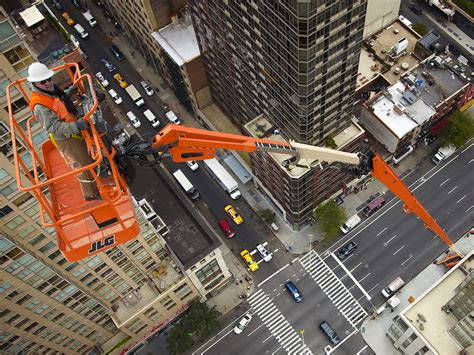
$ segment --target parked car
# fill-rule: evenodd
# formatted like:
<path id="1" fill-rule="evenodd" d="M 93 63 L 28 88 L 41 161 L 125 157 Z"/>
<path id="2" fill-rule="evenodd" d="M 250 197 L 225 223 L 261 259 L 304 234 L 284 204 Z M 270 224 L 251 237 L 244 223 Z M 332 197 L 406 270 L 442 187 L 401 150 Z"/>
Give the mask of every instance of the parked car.
<path id="1" fill-rule="evenodd" d="M 238 225 L 242 224 L 243 223 L 243 219 L 234 208 L 232 205 L 227 205 L 224 209 L 228 216 Z"/>
<path id="2" fill-rule="evenodd" d="M 337 345 L 341 340 L 336 333 L 329 324 L 329 323 L 325 321 L 321 323 L 320 324 L 320 328 L 327 337 L 331 342 L 333 345 Z"/>
<path id="3" fill-rule="evenodd" d="M 140 84 L 143 88 L 148 96 L 152 96 L 154 94 L 154 90 L 150 87 L 146 81 L 141 81 Z"/>
<path id="4" fill-rule="evenodd" d="M 259 254 L 265 262 L 269 262 L 272 258 L 272 256 L 268 251 L 262 244 L 258 244 L 256 247 L 257 250 Z"/>
<path id="5" fill-rule="evenodd" d="M 337 256 L 342 260 L 346 258 L 356 250 L 358 246 L 355 242 L 351 241 L 337 252 Z"/>
<path id="6" fill-rule="evenodd" d="M 111 89 L 108 91 L 110 95 L 113 99 L 116 104 L 121 104 L 123 101 L 121 97 L 112 89 Z"/>
<path id="7" fill-rule="evenodd" d="M 143 112 L 145 117 L 149 121 L 153 128 L 155 128 L 159 126 L 160 124 L 160 122 L 153 113 L 150 109 L 148 109 Z"/>
<path id="8" fill-rule="evenodd" d="M 234 236 L 235 234 L 230 225 L 226 219 L 220 219 L 218 222 L 219 226 L 224 233 L 227 238 L 230 238 Z"/>
<path id="9" fill-rule="evenodd" d="M 123 79 L 119 73 L 117 73 L 114 75 L 114 79 L 118 82 L 121 87 L 125 89 L 128 85 L 128 83 Z"/>
<path id="10" fill-rule="evenodd" d="M 52 6 L 56 8 L 56 9 L 60 11 L 64 9 L 63 8 L 59 1 L 57 0 L 53 0 L 52 2 Z"/>
<path id="11" fill-rule="evenodd" d="M 133 126 L 133 127 L 137 128 L 141 126 L 141 123 L 136 116 L 132 111 L 128 111 L 126 114 L 129 120 Z"/>
<path id="12" fill-rule="evenodd" d="M 196 171 L 199 167 L 199 166 L 196 161 L 192 160 L 193 161 L 186 161 L 186 163 L 188 166 L 192 171 Z"/>
<path id="13" fill-rule="evenodd" d="M 244 260 L 251 271 L 255 271 L 258 270 L 259 266 L 258 265 L 255 261 L 250 254 L 248 250 L 243 250 L 240 254 L 243 259 Z"/>
<path id="14" fill-rule="evenodd" d="M 81 4 L 79 0 L 72 0 L 73 3 L 76 8 L 81 9 L 82 5 L 81 7 Z"/>
<path id="15" fill-rule="evenodd" d="M 420 16 L 423 13 L 421 8 L 417 6 L 412 4 L 412 5 L 409 6 L 410 10 L 411 10 L 416 14 Z"/>
<path id="16" fill-rule="evenodd" d="M 68 25 L 73 26 L 75 23 L 73 19 L 71 18 L 67 12 L 63 12 L 65 13 L 62 13 L 62 17 L 64 18 Z"/>
<path id="17" fill-rule="evenodd" d="M 285 284 L 285 287 L 287 290 L 292 296 L 297 303 L 300 303 L 304 298 L 296 286 L 292 281 L 290 281 Z"/>
<path id="18" fill-rule="evenodd" d="M 250 322 L 252 318 L 253 317 L 249 314 L 251 313 L 246 313 L 241 319 L 237 325 L 235 326 L 234 331 L 235 334 L 241 334 L 243 330 L 247 327 Z"/>
<path id="19" fill-rule="evenodd" d="M 96 77 L 100 84 L 104 87 L 110 86 L 109 85 L 109 83 L 107 79 L 105 79 L 105 78 L 101 72 L 97 72 L 96 75 Z"/>
<path id="20" fill-rule="evenodd" d="M 104 65 L 109 72 L 112 72 L 117 69 L 116 68 L 109 60 L 102 58 L 104 59 L 101 59 L 102 64 Z"/>

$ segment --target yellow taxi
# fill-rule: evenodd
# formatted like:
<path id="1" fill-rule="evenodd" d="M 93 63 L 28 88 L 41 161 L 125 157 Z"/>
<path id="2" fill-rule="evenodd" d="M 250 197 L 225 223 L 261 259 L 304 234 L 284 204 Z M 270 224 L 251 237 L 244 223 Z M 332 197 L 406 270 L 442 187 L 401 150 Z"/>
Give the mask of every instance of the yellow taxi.
<path id="1" fill-rule="evenodd" d="M 123 79 L 119 73 L 118 73 L 114 75 L 114 79 L 118 82 L 121 87 L 125 89 L 128 85 L 128 83 Z"/>
<path id="2" fill-rule="evenodd" d="M 242 222 L 243 224 L 243 219 L 237 212 L 232 205 L 227 205 L 224 209 L 227 215 L 238 225 L 240 225 Z"/>
<path id="3" fill-rule="evenodd" d="M 256 261 L 253 259 L 248 250 L 243 250 L 240 254 L 248 266 L 251 271 L 255 271 L 258 270 L 259 267 Z"/>
<path id="4" fill-rule="evenodd" d="M 73 19 L 71 18 L 67 12 L 64 12 L 62 15 L 62 16 L 66 21 L 68 25 L 73 26 L 75 23 Z"/>

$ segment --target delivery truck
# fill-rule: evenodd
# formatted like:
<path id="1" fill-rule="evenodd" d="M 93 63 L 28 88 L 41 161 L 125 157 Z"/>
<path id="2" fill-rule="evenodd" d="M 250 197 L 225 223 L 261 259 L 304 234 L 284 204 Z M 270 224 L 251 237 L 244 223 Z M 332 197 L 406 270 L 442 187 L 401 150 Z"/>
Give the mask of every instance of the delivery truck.
<path id="1" fill-rule="evenodd" d="M 141 106 L 145 103 L 142 97 L 138 91 L 134 86 L 135 85 L 130 85 L 125 88 L 125 89 L 128 94 L 132 99 L 138 108 L 139 107 Z"/>
<path id="2" fill-rule="evenodd" d="M 234 200 L 240 197 L 241 195 L 240 191 L 239 191 L 237 182 L 235 180 L 219 162 L 216 158 L 204 160 L 205 166 L 212 176 L 214 180 L 218 182 L 218 183 L 230 196 Z"/>

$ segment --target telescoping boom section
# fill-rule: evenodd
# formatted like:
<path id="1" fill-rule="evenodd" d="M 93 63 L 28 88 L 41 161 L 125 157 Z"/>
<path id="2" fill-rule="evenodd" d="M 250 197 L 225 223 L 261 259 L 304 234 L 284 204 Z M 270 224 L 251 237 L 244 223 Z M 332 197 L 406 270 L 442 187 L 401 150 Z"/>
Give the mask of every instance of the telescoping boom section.
<path id="1" fill-rule="evenodd" d="M 298 164 L 300 160 L 305 159 L 315 162 L 325 162 L 329 163 L 338 162 L 354 166 L 354 174 L 363 175 L 369 174 L 381 181 L 384 185 L 404 202 L 404 209 L 406 213 L 414 213 L 424 222 L 425 226 L 438 236 L 441 240 L 454 250 L 456 254 L 461 255 L 457 250 L 447 234 L 438 224 L 389 166 L 380 156 L 369 150 L 357 154 L 345 152 L 293 142 L 278 141 L 204 130 L 169 124 L 158 133 L 153 140 L 153 148 L 171 154 L 172 160 L 176 162 L 209 159 L 215 157 L 217 149 L 226 149 L 239 150 L 247 152 L 263 151 L 290 155 L 282 164 L 285 166 Z"/>
<path id="2" fill-rule="evenodd" d="M 138 236 L 139 228 L 125 181 L 119 173 L 114 161 L 115 149 L 104 143 L 91 121 L 92 114 L 96 111 L 98 103 L 91 77 L 87 74 L 81 75 L 79 65 L 71 63 L 53 69 L 61 79 L 69 79 L 83 97 L 89 97 L 89 109 L 82 117 L 90 123 L 91 132 L 83 131 L 82 135 L 93 162 L 89 165 L 75 169 L 70 168 L 65 162 L 55 145 L 49 139 L 41 144 L 42 156 L 37 153 L 40 147 L 33 142 L 32 125 L 36 119 L 33 115 L 26 120 L 26 132 L 22 129 L 14 115 L 11 103 L 18 99 L 18 92 L 29 102 L 29 91 L 23 79 L 9 85 L 7 89 L 7 96 L 16 179 L 19 190 L 33 193 L 40 203 L 40 218 L 44 227 L 55 227 L 58 247 L 68 261 L 76 261 L 130 240 Z M 102 200 L 85 201 L 76 174 L 87 170 L 93 175 Z M 109 169 L 106 177 L 98 177 L 99 165 L 103 160 L 107 158 Z"/>

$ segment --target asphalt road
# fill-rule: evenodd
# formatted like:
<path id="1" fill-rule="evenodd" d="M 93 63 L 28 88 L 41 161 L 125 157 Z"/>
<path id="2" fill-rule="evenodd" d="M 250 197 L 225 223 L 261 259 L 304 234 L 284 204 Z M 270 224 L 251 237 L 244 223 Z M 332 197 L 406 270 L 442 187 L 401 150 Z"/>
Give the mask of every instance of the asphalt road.
<path id="1" fill-rule="evenodd" d="M 304 330 L 305 345 L 316 355 L 326 351 L 336 354 L 358 353 L 367 354 L 372 352 L 365 345 L 360 334 L 360 325 L 363 318 L 384 303 L 380 290 L 398 276 L 408 282 L 448 247 L 424 227 L 423 223 L 414 216 L 404 214 L 400 200 L 394 199 L 321 256 L 313 252 L 295 259 L 273 276 L 258 285 L 258 289 L 248 300 L 253 320 L 240 336 L 233 333 L 232 329 L 238 322 L 238 318 L 230 321 L 220 333 L 193 351 L 193 354 L 221 354 L 225 349 L 237 352 L 244 347 L 248 354 L 270 353 L 281 354 L 303 349 L 301 331 Z M 474 162 L 474 143 L 463 151 L 459 151 L 447 161 L 432 169 L 410 186 L 417 197 L 445 230 L 453 241 L 457 241 L 465 231 L 473 225 L 474 207 L 472 203 L 474 196 L 472 169 Z M 334 349 L 317 327 L 324 320 L 330 324 L 343 341 Z M 358 249 L 347 259 L 340 261 L 333 253 L 346 244 L 350 239 L 358 243 Z M 302 303 L 296 304 L 283 286 L 289 280 L 293 280 L 305 298 Z"/>

